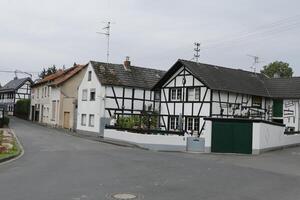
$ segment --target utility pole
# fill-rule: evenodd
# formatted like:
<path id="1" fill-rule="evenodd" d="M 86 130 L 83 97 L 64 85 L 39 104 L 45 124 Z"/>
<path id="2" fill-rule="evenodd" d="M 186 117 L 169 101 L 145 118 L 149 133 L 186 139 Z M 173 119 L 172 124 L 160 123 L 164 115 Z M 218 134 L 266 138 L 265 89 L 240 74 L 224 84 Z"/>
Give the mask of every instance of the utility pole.
<path id="1" fill-rule="evenodd" d="M 201 49 L 200 48 L 201 44 L 197 42 L 194 43 L 195 46 L 194 51 L 195 51 L 194 55 L 194 59 L 196 59 L 197 64 L 199 61 L 200 55 L 200 51 Z"/>
<path id="2" fill-rule="evenodd" d="M 102 34 L 106 36 L 107 38 L 107 55 L 106 53 L 107 58 L 106 63 L 107 61 L 107 67 L 109 63 L 110 49 L 110 34 L 111 22 L 109 21 L 104 23 L 106 23 L 106 26 L 102 29 L 106 31 L 104 32 L 97 32 L 98 34 Z"/>

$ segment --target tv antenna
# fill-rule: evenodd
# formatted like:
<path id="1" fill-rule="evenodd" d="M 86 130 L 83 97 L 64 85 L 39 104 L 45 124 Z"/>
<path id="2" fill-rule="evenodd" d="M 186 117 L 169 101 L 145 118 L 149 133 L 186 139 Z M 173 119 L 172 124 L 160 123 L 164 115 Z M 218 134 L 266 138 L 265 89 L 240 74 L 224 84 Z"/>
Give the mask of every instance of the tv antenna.
<path id="1" fill-rule="evenodd" d="M 109 22 L 102 22 L 106 24 L 104 28 L 101 30 L 105 30 L 105 32 L 96 32 L 99 34 L 105 35 L 107 39 L 107 55 L 106 53 L 107 59 L 106 61 L 108 66 L 109 62 L 110 50 L 110 31 L 112 22 L 108 21 Z"/>
<path id="2" fill-rule="evenodd" d="M 261 63 L 260 58 L 258 56 L 252 55 L 246 55 L 248 56 L 252 58 L 253 58 L 253 62 L 250 68 L 251 68 L 251 71 L 252 69 L 255 74 L 256 72 L 256 68 L 259 63 Z"/>
<path id="3" fill-rule="evenodd" d="M 201 48 L 200 50 L 201 43 L 195 42 L 194 45 L 195 46 L 194 51 L 195 51 L 194 55 L 194 59 L 196 59 L 197 64 L 199 62 L 200 54 Z"/>

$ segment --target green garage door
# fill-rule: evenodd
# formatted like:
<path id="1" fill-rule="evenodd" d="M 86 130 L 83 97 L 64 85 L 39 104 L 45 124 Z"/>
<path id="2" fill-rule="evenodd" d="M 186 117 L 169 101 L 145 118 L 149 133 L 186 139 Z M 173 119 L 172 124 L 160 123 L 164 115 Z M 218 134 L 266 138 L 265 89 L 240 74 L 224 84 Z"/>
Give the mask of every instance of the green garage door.
<path id="1" fill-rule="evenodd" d="M 250 122 L 222 122 L 214 121 L 212 127 L 212 152 L 227 153 L 234 153 L 251 154 L 252 152 L 252 123 Z"/>

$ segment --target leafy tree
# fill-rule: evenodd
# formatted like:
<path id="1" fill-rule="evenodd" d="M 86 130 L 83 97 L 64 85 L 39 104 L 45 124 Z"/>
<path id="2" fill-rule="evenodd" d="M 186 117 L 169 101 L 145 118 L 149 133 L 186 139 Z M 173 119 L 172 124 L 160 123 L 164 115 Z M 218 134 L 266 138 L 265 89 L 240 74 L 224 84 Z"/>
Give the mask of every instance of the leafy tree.
<path id="1" fill-rule="evenodd" d="M 261 72 L 269 77 L 274 77 L 274 75 L 278 75 L 280 77 L 289 78 L 287 77 L 292 77 L 293 73 L 293 70 L 290 66 L 289 68 L 289 64 L 281 61 L 275 61 L 263 67 L 263 71 L 262 69 Z"/>
<path id="2" fill-rule="evenodd" d="M 20 99 L 22 100 L 18 100 L 16 104 L 15 110 L 15 114 L 16 116 L 24 119 L 28 119 L 30 110 L 30 99 Z"/>
<path id="3" fill-rule="evenodd" d="M 51 66 L 53 67 L 48 67 L 46 70 L 44 67 L 42 71 L 39 75 L 39 77 L 43 79 L 44 77 L 48 76 L 57 72 L 57 69 L 55 65 Z"/>

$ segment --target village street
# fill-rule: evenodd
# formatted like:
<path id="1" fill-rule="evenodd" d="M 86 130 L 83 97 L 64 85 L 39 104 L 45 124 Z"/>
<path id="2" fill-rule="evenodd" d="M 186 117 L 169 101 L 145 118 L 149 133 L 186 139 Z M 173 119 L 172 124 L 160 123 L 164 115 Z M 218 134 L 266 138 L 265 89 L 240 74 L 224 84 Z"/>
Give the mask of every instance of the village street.
<path id="1" fill-rule="evenodd" d="M 88 140 L 68 135 L 61 131 L 40 126 L 20 119 L 11 118 L 11 126 L 19 138 L 25 150 L 25 154 L 18 160 L 5 164 L 0 165 L 0 199 L 17 200 L 101 200 L 110 199 L 109 194 L 120 193 L 132 193 L 138 195 L 139 199 L 158 200 L 180 200 L 185 199 L 194 200 L 198 199 L 205 200 L 256 200 L 260 199 L 285 200 L 292 200 L 299 199 L 300 193 L 300 148 L 294 148 L 263 154 L 259 156 L 249 156 L 202 154 L 173 153 L 148 151 L 135 148 L 123 147 Z"/>

